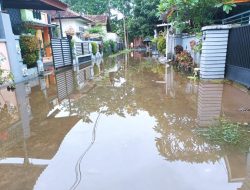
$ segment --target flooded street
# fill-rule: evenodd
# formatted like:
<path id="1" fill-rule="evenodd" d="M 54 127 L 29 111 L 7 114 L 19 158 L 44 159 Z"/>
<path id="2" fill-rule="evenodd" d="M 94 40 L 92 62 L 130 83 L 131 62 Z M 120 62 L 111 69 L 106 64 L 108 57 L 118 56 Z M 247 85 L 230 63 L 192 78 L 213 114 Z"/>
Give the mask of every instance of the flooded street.
<path id="1" fill-rule="evenodd" d="M 223 147 L 212 145 L 197 135 L 196 129 L 201 129 L 217 122 L 213 118 L 225 117 L 235 122 L 250 123 L 250 95 L 241 88 L 227 83 L 213 83 L 206 81 L 196 82 L 179 73 L 175 72 L 173 67 L 159 64 L 154 59 L 135 52 L 129 54 L 107 59 L 56 72 L 51 71 L 43 78 L 37 79 L 24 83 L 18 84 L 16 90 L 12 92 L 0 88 L 0 190 L 73 190 L 77 189 L 92 190 L 244 190 L 250 190 L 250 154 L 248 150 L 242 151 L 224 149 Z"/>

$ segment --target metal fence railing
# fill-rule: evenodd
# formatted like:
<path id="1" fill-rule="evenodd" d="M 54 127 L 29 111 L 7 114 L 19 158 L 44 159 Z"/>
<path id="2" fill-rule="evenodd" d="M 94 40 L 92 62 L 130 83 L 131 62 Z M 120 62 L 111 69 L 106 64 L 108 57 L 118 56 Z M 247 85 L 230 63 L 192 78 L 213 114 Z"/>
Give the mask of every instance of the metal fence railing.
<path id="1" fill-rule="evenodd" d="M 86 55 L 91 53 L 90 48 L 90 42 L 76 42 L 75 45 L 75 52 L 77 56 L 82 55 Z"/>
<path id="2" fill-rule="evenodd" d="M 250 10 L 245 12 L 226 18 L 222 20 L 222 24 L 240 24 L 241 26 L 248 25 L 250 24 Z"/>
<path id="3" fill-rule="evenodd" d="M 51 38 L 52 55 L 53 54 L 54 67 L 57 69 L 61 67 L 68 66 L 72 65 L 73 63 L 72 56 L 72 52 L 69 40 L 65 38 L 66 39 L 57 39 L 53 38 L 52 40 Z"/>

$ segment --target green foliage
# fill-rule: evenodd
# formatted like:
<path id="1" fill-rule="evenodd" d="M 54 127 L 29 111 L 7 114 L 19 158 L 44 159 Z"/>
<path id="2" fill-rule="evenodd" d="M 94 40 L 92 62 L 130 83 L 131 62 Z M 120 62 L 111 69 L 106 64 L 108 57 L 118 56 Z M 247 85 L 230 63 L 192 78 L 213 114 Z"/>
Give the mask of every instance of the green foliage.
<path id="1" fill-rule="evenodd" d="M 166 50 L 166 38 L 165 40 L 164 36 L 159 36 L 157 40 L 157 48 L 160 53 L 164 54 Z"/>
<path id="2" fill-rule="evenodd" d="M 248 147 L 250 146 L 250 142 L 248 134 L 247 128 L 245 125 L 244 127 L 239 125 L 238 123 L 233 123 L 227 120 L 223 119 L 222 118 L 219 122 L 219 124 L 214 126 L 209 127 L 207 130 L 200 132 L 201 135 L 211 142 L 215 144 L 222 145 L 239 145 Z"/>
<path id="3" fill-rule="evenodd" d="M 71 9 L 78 12 L 83 12 L 87 14 L 91 14 L 93 15 L 106 13 L 110 13 L 110 9 L 113 8 L 117 9 L 122 12 L 124 12 L 126 16 L 129 15 L 130 12 L 132 8 L 132 4 L 133 0 L 90 0 L 63 0 L 61 1 L 65 2 L 70 5 Z"/>
<path id="4" fill-rule="evenodd" d="M 186 51 L 182 51 L 176 55 L 176 58 L 175 63 L 178 69 L 182 70 L 186 72 L 192 73 L 193 69 L 197 66 L 196 65 L 193 61 L 193 59 L 190 53 Z"/>
<path id="5" fill-rule="evenodd" d="M 107 55 L 111 53 L 111 49 L 109 41 L 105 41 L 103 44 L 103 51 L 105 55 Z"/>
<path id="6" fill-rule="evenodd" d="M 150 0 L 152 1 L 146 0 L 134 0 L 134 7 L 132 16 L 128 18 L 127 22 L 128 24 L 128 28 L 129 38 L 130 40 L 136 38 L 134 37 L 138 37 L 153 36 L 154 34 L 154 30 L 153 30 L 156 24 L 158 23 L 159 19 L 156 15 L 156 10 L 160 0 Z"/>
<path id="7" fill-rule="evenodd" d="M 66 3 L 69 4 L 72 10 L 79 12 L 83 12 L 87 14 L 102 14 L 108 12 L 109 8 L 109 4 L 108 2 L 109 0 L 75 0 L 62 0 Z"/>
<path id="8" fill-rule="evenodd" d="M 111 49 L 112 54 L 113 53 L 115 53 L 115 42 L 111 40 L 108 41 Z"/>
<path id="9" fill-rule="evenodd" d="M 92 52 L 94 56 L 95 55 L 97 54 L 98 44 L 96 42 L 92 42 L 91 44 L 92 48 Z"/>
<path id="10" fill-rule="evenodd" d="M 158 10 L 160 14 L 165 13 L 167 10 L 170 14 L 171 15 L 167 18 L 168 22 L 173 22 L 174 24 L 175 29 L 184 29 L 188 30 L 192 32 L 198 31 L 202 28 L 201 27 L 205 25 L 212 24 L 214 18 L 216 14 L 219 10 L 219 8 L 223 7 L 223 9 L 227 14 L 236 5 L 234 4 L 233 4 L 231 0 L 160 0 L 160 3 L 158 7 Z"/>
<path id="11" fill-rule="evenodd" d="M 103 36 L 104 34 L 103 30 L 101 26 L 96 26 L 94 27 L 93 27 L 89 29 L 88 30 L 89 33 L 92 34 L 99 34 Z"/>
<path id="12" fill-rule="evenodd" d="M 22 57 L 25 64 L 27 64 L 28 67 L 35 67 L 36 65 L 36 61 L 38 60 L 39 56 L 39 44 L 38 40 L 35 36 L 27 35 L 22 35 L 20 38 L 20 45 Z"/>

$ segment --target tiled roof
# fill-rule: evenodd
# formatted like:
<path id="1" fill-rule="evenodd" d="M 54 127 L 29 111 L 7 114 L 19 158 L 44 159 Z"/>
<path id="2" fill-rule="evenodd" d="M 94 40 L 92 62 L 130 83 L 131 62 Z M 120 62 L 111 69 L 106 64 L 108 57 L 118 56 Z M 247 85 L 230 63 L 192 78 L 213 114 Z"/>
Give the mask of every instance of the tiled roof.
<path id="1" fill-rule="evenodd" d="M 68 18 L 80 18 L 87 21 L 94 23 L 94 21 L 93 20 L 89 18 L 84 15 L 82 15 L 69 9 L 65 10 L 67 11 L 62 11 L 60 12 L 61 16 L 61 19 Z M 52 19 L 58 19 L 59 17 L 57 13 L 57 11 L 46 11 L 48 14 L 52 16 Z"/>
<path id="2" fill-rule="evenodd" d="M 107 25 L 108 20 L 108 16 L 106 15 L 83 15 L 86 17 L 95 22 L 96 24 Z"/>

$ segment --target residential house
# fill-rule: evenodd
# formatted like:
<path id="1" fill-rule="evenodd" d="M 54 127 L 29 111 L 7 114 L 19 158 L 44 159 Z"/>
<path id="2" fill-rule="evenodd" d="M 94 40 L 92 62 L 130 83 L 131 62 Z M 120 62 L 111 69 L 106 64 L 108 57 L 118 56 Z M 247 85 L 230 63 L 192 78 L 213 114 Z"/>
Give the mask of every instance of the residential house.
<path id="1" fill-rule="evenodd" d="M 8 12 L 10 16 L 12 27 L 13 32 L 15 35 L 28 34 L 32 34 L 36 36 L 40 43 L 40 46 L 43 59 L 43 62 L 52 62 L 52 51 L 50 45 L 50 41 L 51 37 L 50 34 L 51 28 L 56 27 L 56 26 L 51 24 L 51 17 L 46 12 L 38 10 L 24 9 L 8 9 Z"/>
<path id="2" fill-rule="evenodd" d="M 56 11 L 46 11 L 51 15 L 52 19 L 52 22 L 57 25 L 60 25 L 60 21 L 61 19 L 62 27 L 62 31 L 63 37 L 66 37 L 67 36 L 67 32 L 70 31 L 74 33 L 73 38 L 75 38 L 84 39 L 84 38 L 83 34 L 90 28 L 94 25 L 95 25 L 95 22 L 90 19 L 82 14 L 77 13 L 69 9 L 65 10 L 67 11 L 60 12 L 60 16 L 59 13 Z"/>
<path id="3" fill-rule="evenodd" d="M 18 31 L 13 30 L 14 27 L 11 26 L 15 25 L 21 26 L 21 23 L 24 22 L 33 29 L 29 32 L 34 32 L 39 38 L 41 43 L 41 47 L 44 48 L 45 46 L 45 42 L 49 42 L 48 31 L 48 27 L 50 27 L 49 20 L 46 14 L 44 14 L 38 10 L 59 10 L 61 11 L 66 10 L 67 6 L 66 4 L 58 0 L 38 0 L 34 1 L 20 0 L 0 0 L 0 40 L 2 45 L 6 48 L 8 59 L 6 64 L 10 66 L 10 70 L 14 76 L 15 82 L 20 82 L 29 79 L 24 72 L 25 68 L 27 71 L 27 66 L 23 62 L 21 55 L 19 43 L 19 36 L 14 33 Z M 44 53 L 45 56 L 50 56 L 51 54 L 49 49 L 46 49 Z M 35 75 L 35 69 L 33 69 Z M 11 13 L 12 9 L 14 12 Z M 1 54 L 2 49 L 0 49 Z M 30 11 L 35 10 L 37 11 Z"/>
<path id="4" fill-rule="evenodd" d="M 90 19 L 95 22 L 96 26 L 98 26 L 102 27 L 102 29 L 105 35 L 106 34 L 109 32 L 111 32 L 111 27 L 110 20 L 109 16 L 108 16 L 104 14 L 102 15 L 86 15 L 84 16 Z"/>
<path id="5" fill-rule="evenodd" d="M 117 34 L 112 32 L 111 27 L 110 19 L 108 15 L 102 14 L 104 15 L 84 15 L 95 22 L 97 24 L 94 26 L 98 26 L 101 27 L 104 35 L 102 40 L 104 41 L 108 41 L 110 40 L 116 42 L 116 47 L 114 47 L 118 50 L 121 50 L 123 47 L 123 41 Z M 94 38 L 93 36 L 92 38 Z"/>

